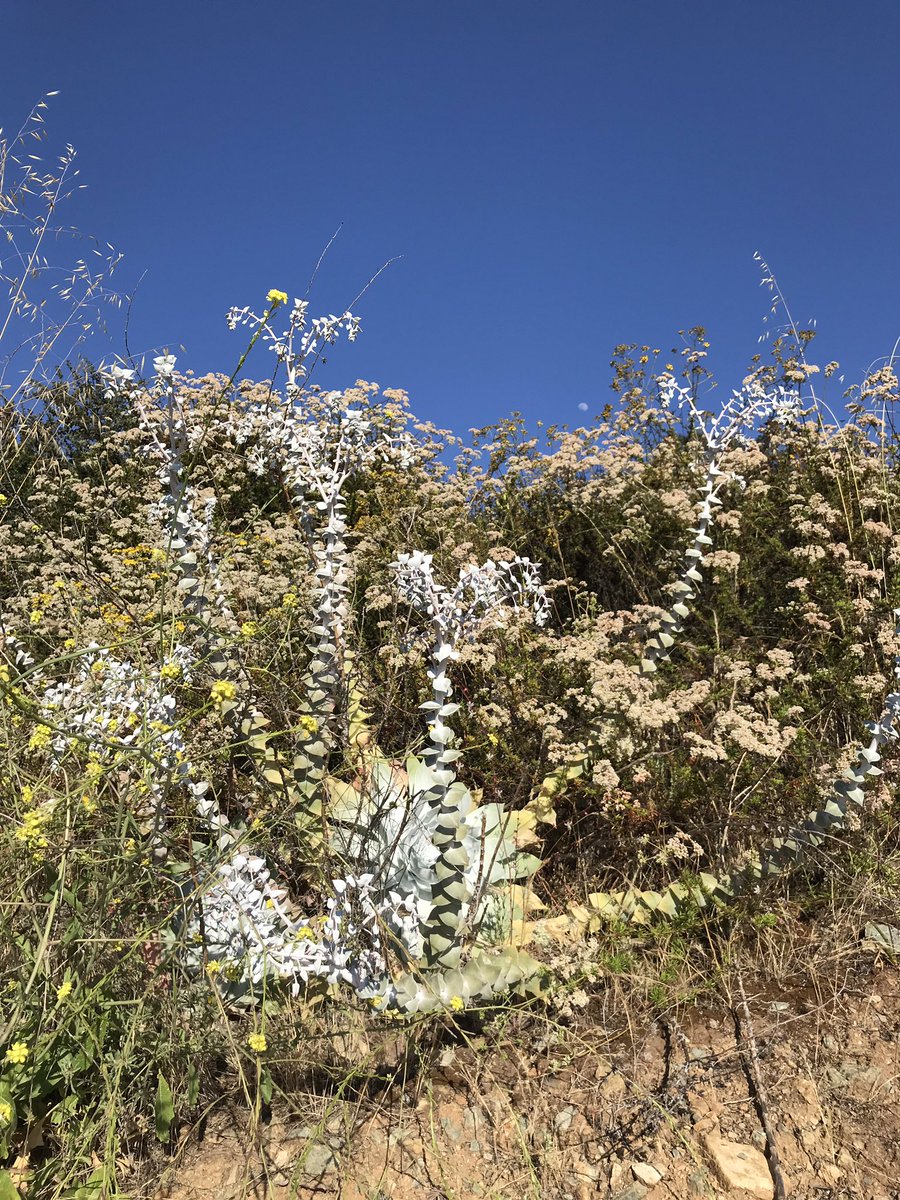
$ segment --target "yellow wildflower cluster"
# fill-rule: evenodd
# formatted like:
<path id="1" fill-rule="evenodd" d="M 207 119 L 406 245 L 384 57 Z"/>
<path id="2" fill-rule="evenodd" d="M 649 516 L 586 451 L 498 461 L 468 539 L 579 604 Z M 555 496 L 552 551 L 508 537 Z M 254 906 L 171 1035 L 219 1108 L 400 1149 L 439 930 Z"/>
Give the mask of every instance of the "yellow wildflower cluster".
<path id="1" fill-rule="evenodd" d="M 246 638 L 252 638 L 258 635 L 259 631 L 259 626 L 257 622 L 253 621 L 244 621 L 240 628 L 241 635 Z"/>
<path id="2" fill-rule="evenodd" d="M 41 724 L 34 729 L 29 740 L 29 749 L 44 749 L 50 744 L 52 732 L 48 726 Z"/>
<path id="3" fill-rule="evenodd" d="M 23 1041 L 18 1041 L 6 1050 L 5 1058 L 9 1063 L 21 1065 L 27 1060 L 29 1053 L 29 1047 L 27 1043 Z"/>
<path id="4" fill-rule="evenodd" d="M 314 717 L 308 714 L 299 716 L 297 724 L 300 729 L 309 736 L 312 736 L 318 732 L 318 723 Z"/>
<path id="5" fill-rule="evenodd" d="M 267 294 L 267 302 L 273 305 L 278 306 L 276 305 L 287 303 L 288 297 L 286 292 L 275 289 L 271 289 Z"/>
<path id="6" fill-rule="evenodd" d="M 133 623 L 133 618 L 127 613 L 120 611 L 115 605 L 105 604 L 100 607 L 100 614 L 105 624 L 122 629 L 126 628 Z"/>
<path id="7" fill-rule="evenodd" d="M 13 1115 L 13 1109 L 11 1104 L 5 1100 L 0 1100 L 0 1123 L 7 1125 L 11 1123 Z"/>
<path id="8" fill-rule="evenodd" d="M 261 1033 L 253 1033 L 248 1038 L 247 1044 L 254 1053 L 261 1054 L 267 1050 L 267 1041 L 265 1035 Z"/>
<path id="9" fill-rule="evenodd" d="M 160 669 L 160 678 L 164 680 L 175 680 L 179 678 L 181 674 L 181 665 L 173 660 L 164 664 Z"/>
<path id="10" fill-rule="evenodd" d="M 285 609 L 292 609 L 297 607 L 298 601 L 296 594 L 292 592 L 287 592 L 282 599 L 282 607 Z"/>
<path id="11" fill-rule="evenodd" d="M 24 844 L 31 854 L 48 846 L 45 830 L 52 814 L 48 808 L 35 808 L 25 813 L 21 824 L 15 831 L 15 839 Z"/>
<path id="12" fill-rule="evenodd" d="M 225 680 L 219 680 L 213 683 L 210 692 L 210 697 L 213 703 L 220 707 L 227 701 L 231 701 L 236 697 L 237 691 L 236 685 L 233 682 Z"/>
<path id="13" fill-rule="evenodd" d="M 71 979 L 66 979 L 56 991 L 57 1001 L 61 1003 L 65 1001 L 73 991 L 74 985 Z"/>

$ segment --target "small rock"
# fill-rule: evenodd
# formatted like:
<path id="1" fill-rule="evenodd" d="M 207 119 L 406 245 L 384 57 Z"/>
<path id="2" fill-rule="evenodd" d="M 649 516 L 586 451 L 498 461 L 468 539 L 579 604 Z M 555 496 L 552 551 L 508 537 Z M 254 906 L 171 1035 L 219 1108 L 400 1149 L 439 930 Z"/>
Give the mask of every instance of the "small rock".
<path id="1" fill-rule="evenodd" d="M 704 1135 L 703 1141 L 719 1179 L 726 1188 L 742 1188 L 763 1200 L 772 1200 L 774 1187 L 768 1165 L 762 1153 L 751 1145 L 726 1140 L 716 1133 L 711 1132 Z"/>
<path id="2" fill-rule="evenodd" d="M 575 1161 L 572 1170 L 574 1176 L 590 1181 L 592 1184 L 597 1185 L 601 1174 L 601 1168 L 599 1164 L 595 1164 L 589 1163 L 585 1158 L 580 1158 Z"/>
<path id="3" fill-rule="evenodd" d="M 706 1172 L 701 1169 L 691 1173 L 688 1179 L 688 1184 L 692 1195 L 704 1198 L 708 1198 L 713 1196 L 713 1189 L 708 1176 Z"/>
<path id="4" fill-rule="evenodd" d="M 554 1128 L 559 1133 L 564 1133 L 571 1127 L 576 1110 L 573 1105 L 568 1105 L 555 1115 L 554 1120 Z"/>
<path id="5" fill-rule="evenodd" d="M 879 1094 L 891 1091 L 891 1078 L 889 1073 L 876 1066 L 857 1063 L 851 1060 L 844 1060 L 839 1066 L 826 1068 L 825 1077 L 832 1090 L 848 1092 L 849 1098 L 864 1101 L 874 1100 Z"/>
<path id="6" fill-rule="evenodd" d="M 864 940 L 873 944 L 877 948 L 894 955 L 900 955 L 900 929 L 888 924 L 870 923 L 865 926 L 864 933 Z"/>
<path id="7" fill-rule="evenodd" d="M 604 1080 L 599 1089 L 601 1095 L 607 1100 L 616 1099 L 624 1095 L 627 1089 L 627 1085 L 623 1076 L 616 1072 L 611 1072 Z"/>
<path id="8" fill-rule="evenodd" d="M 638 1182 L 634 1182 L 629 1186 L 621 1191 L 614 1193 L 612 1200 L 644 1200 L 648 1190 L 645 1186 Z"/>
<path id="9" fill-rule="evenodd" d="M 711 1049 L 707 1047 L 698 1046 L 696 1047 L 691 1047 L 688 1055 L 689 1061 L 702 1061 L 711 1057 L 712 1053 Z"/>
<path id="10" fill-rule="evenodd" d="M 637 1181 L 650 1187 L 654 1186 L 661 1181 L 663 1177 L 663 1173 L 651 1164 L 639 1162 L 632 1164 L 632 1173 Z"/>
<path id="11" fill-rule="evenodd" d="M 305 1175 L 318 1177 L 324 1174 L 337 1171 L 338 1167 L 337 1155 L 329 1147 L 323 1143 L 313 1143 L 308 1149 L 303 1157 L 302 1170 Z"/>
<path id="12" fill-rule="evenodd" d="M 768 1005 L 769 1012 L 776 1014 L 784 1013 L 790 1011 L 790 1003 L 783 1001 L 773 1001 Z"/>

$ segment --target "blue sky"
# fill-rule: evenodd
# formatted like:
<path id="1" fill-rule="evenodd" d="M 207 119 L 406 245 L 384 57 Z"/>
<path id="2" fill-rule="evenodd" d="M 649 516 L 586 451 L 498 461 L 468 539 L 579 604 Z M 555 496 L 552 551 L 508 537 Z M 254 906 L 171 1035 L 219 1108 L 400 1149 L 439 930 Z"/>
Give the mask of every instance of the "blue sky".
<path id="1" fill-rule="evenodd" d="M 359 304 L 362 338 L 334 352 L 322 381 L 336 387 L 361 377 L 408 390 L 418 414 L 462 431 L 520 409 L 531 420 L 582 422 L 609 401 L 610 349 L 621 341 L 676 346 L 676 330 L 701 322 L 710 330 L 711 364 L 725 387 L 738 383 L 756 346 L 767 304 L 752 255 L 758 248 L 772 265 L 801 325 L 815 317 L 819 331 L 813 361 L 839 360 L 849 383 L 900 336 L 900 5 L 894 0 L 616 1 L 536 3 L 529 0 L 312 4 L 303 0 L 239 3 L 5 0 L 0 125 L 15 126 L 44 91 L 60 89 L 48 116 L 51 146 L 73 142 L 88 189 L 70 205 L 65 218 L 125 251 L 119 286 L 138 283 L 129 334 L 133 351 L 183 346 L 178 362 L 195 370 L 230 369 L 242 348 L 223 320 L 231 304 L 259 305 L 270 286 L 302 294 L 320 252 L 339 223 L 343 227 L 316 280 L 312 309 L 339 312 L 383 261 L 402 254 Z M 266 375 L 265 354 L 249 363 L 249 375 Z M 107 352 L 122 351 L 115 332 Z"/>

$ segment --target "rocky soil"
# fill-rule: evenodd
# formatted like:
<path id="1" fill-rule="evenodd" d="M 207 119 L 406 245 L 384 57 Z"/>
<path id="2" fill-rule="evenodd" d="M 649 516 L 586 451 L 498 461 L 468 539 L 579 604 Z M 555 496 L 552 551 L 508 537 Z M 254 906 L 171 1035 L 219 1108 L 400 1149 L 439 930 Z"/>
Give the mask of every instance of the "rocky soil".
<path id="1" fill-rule="evenodd" d="M 202 1127 L 185 1131 L 178 1154 L 166 1164 L 158 1194 L 172 1200 L 306 1200 L 313 1197 L 346 1200 L 601 1200 L 684 1200 L 691 1197 L 773 1200 L 777 1177 L 794 1200 L 898 1200 L 900 1196 L 900 980 L 896 967 L 874 960 L 855 968 L 825 997 L 814 987 L 776 992 L 747 984 L 747 1007 L 687 1007 L 629 1030 L 625 1020 L 611 1038 L 604 1015 L 588 1004 L 576 1019 L 511 1018 L 501 1035 L 494 1028 L 437 1046 L 428 1065 L 364 1094 L 306 1094 L 290 1116 L 276 1100 L 269 1118 L 250 1125 L 245 1114 L 214 1111 Z"/>

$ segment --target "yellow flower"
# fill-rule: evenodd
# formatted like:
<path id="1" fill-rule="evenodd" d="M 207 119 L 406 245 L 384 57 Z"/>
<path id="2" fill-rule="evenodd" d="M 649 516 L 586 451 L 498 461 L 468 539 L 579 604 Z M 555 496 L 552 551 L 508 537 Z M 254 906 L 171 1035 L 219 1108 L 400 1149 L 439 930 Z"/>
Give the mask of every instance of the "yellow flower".
<path id="1" fill-rule="evenodd" d="M 271 289 L 267 294 L 266 298 L 269 303 L 276 306 L 283 303 L 287 303 L 288 298 L 287 293 L 276 289 Z"/>
<path id="2" fill-rule="evenodd" d="M 451 998 L 449 1005 L 449 1009 L 455 1012 L 462 1011 L 465 1007 L 463 999 L 457 995 Z"/>
<path id="3" fill-rule="evenodd" d="M 260 1033 L 254 1033 L 249 1036 L 247 1043 L 251 1050 L 258 1054 L 264 1053 L 267 1049 L 267 1041 L 265 1035 Z"/>
<path id="4" fill-rule="evenodd" d="M 23 1041 L 19 1041 L 14 1043 L 11 1047 L 7 1049 L 5 1057 L 8 1062 L 15 1064 L 23 1064 L 29 1056 L 29 1048 L 27 1043 Z"/>
<path id="5" fill-rule="evenodd" d="M 0 506 L 5 506 L 8 502 L 8 497 L 4 494 L 0 493 Z"/>
<path id="6" fill-rule="evenodd" d="M 221 969 L 221 963 L 217 960 L 210 960 L 206 966 L 206 970 L 209 975 L 213 976 L 219 973 Z"/>
<path id="7" fill-rule="evenodd" d="M 181 671 L 180 663 L 175 662 L 167 662 L 160 668 L 160 678 L 164 680 L 174 680 L 180 677 Z"/>
<path id="8" fill-rule="evenodd" d="M 0 682 L 8 683 L 10 679 L 10 672 L 8 667 L 4 664 L 0 664 Z"/>
<path id="9" fill-rule="evenodd" d="M 13 1115 L 13 1109 L 11 1104 L 5 1100 L 0 1100 L 0 1122 L 7 1125 L 11 1123 Z"/>
<path id="10" fill-rule="evenodd" d="M 292 592 L 289 592 L 284 595 L 282 602 L 282 606 L 286 609 L 291 609 L 296 607 L 298 602 L 296 594 Z"/>
<path id="11" fill-rule="evenodd" d="M 81 798 L 81 804 L 86 813 L 90 815 L 97 811 L 98 804 L 96 798 L 91 796 L 89 793 L 84 793 Z"/>
<path id="12" fill-rule="evenodd" d="M 65 980 L 57 990 L 56 994 L 58 1003 L 66 1000 L 73 990 L 73 984 L 71 980 Z"/>
<path id="13" fill-rule="evenodd" d="M 65 650 L 71 650 L 75 649 L 76 645 L 76 640 L 73 638 L 67 638 L 63 644 Z"/>
<path id="14" fill-rule="evenodd" d="M 243 637 L 248 638 L 253 638 L 259 633 L 259 625 L 254 621 L 247 621 L 241 624 L 240 631 Z"/>
<path id="15" fill-rule="evenodd" d="M 39 625 L 43 618 L 44 614 L 40 609 L 34 609 L 30 614 L 29 620 L 31 625 L 35 626 Z"/>
<path id="16" fill-rule="evenodd" d="M 318 730 L 318 724 L 316 720 L 313 716 L 307 714 L 298 717 L 298 725 L 302 731 L 311 736 L 315 734 Z"/>
<path id="17" fill-rule="evenodd" d="M 236 685 L 232 682 L 227 680 L 219 680 L 212 684 L 210 692 L 210 697 L 213 703 L 221 707 L 226 701 L 230 701 L 234 699 L 237 693 Z"/>
<path id="18" fill-rule="evenodd" d="M 29 749 L 42 749 L 49 745 L 51 738 L 51 731 L 49 727 L 45 725 L 38 725 L 33 731 L 29 740 Z"/>
<path id="19" fill-rule="evenodd" d="M 102 763 L 97 758 L 91 758 L 86 765 L 85 772 L 88 779 L 94 784 L 102 778 L 104 771 Z"/>

